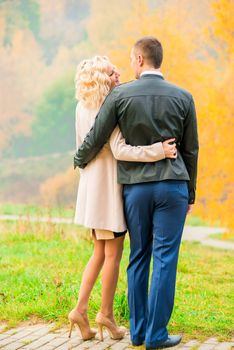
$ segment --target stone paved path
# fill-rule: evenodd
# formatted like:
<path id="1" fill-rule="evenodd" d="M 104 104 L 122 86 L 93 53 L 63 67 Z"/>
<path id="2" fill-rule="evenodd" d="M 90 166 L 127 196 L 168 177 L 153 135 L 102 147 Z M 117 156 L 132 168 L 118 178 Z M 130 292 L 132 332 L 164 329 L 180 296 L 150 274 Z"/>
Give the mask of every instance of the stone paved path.
<path id="1" fill-rule="evenodd" d="M 91 341 L 82 341 L 79 336 L 76 330 L 73 331 L 71 339 L 68 339 L 68 330 L 65 328 L 52 332 L 53 324 L 36 324 L 38 325 L 26 326 L 21 326 L 4 332 L 4 325 L 0 325 L 0 350 L 39 350 L 37 349 L 46 350 L 83 350 L 87 349 L 96 350 L 121 350 L 134 349 L 130 344 L 129 334 L 125 338 L 119 341 L 113 340 L 105 333 L 103 343 L 97 338 Z M 195 340 L 191 340 L 187 343 L 183 343 L 172 349 L 187 350 L 225 350 L 234 349 L 234 339 L 230 342 L 223 342 L 219 343 L 216 338 L 209 338 L 203 344 Z M 137 349 L 141 349 L 144 347 L 138 347 Z"/>

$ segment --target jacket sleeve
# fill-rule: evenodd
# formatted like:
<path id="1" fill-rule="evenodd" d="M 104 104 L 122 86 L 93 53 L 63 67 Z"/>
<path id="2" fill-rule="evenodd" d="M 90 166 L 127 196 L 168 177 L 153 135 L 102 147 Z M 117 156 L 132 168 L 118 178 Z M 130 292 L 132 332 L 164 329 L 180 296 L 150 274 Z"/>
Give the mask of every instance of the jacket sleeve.
<path id="1" fill-rule="evenodd" d="M 115 94 L 113 89 L 112 92 L 107 96 L 96 117 L 95 122 L 93 126 L 85 138 L 82 144 L 77 151 L 74 157 L 74 168 L 78 167 L 83 168 L 96 156 L 103 146 L 108 140 L 118 121 L 116 113 L 115 104 Z"/>
<path id="2" fill-rule="evenodd" d="M 185 120 L 183 137 L 180 146 L 180 151 L 186 167 L 189 175 L 190 179 L 188 183 L 189 197 L 189 204 L 193 204 L 195 201 L 196 186 L 197 172 L 197 166 L 199 146 L 198 141 L 197 123 L 196 114 L 193 98 L 191 98 L 189 108 Z"/>
<path id="3" fill-rule="evenodd" d="M 165 158 L 164 150 L 163 149 L 162 142 L 155 143 L 151 145 L 143 146 L 133 146 L 126 144 L 125 140 L 118 126 L 117 126 L 112 133 L 109 141 L 112 153 L 114 157 L 118 160 L 126 161 L 141 162 L 153 162 L 161 160 Z"/>

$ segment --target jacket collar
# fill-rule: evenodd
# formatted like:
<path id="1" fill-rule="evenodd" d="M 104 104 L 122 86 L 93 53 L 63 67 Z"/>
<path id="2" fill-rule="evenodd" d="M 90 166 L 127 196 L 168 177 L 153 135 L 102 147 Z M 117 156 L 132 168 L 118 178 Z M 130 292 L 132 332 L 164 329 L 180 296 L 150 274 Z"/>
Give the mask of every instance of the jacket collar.
<path id="1" fill-rule="evenodd" d="M 147 70 L 144 74 L 140 74 L 142 75 L 138 78 L 141 79 L 145 79 L 154 78 L 158 78 L 164 80 L 164 78 L 162 74 L 163 73 L 158 72 L 160 73 L 155 73 L 148 71 Z"/>

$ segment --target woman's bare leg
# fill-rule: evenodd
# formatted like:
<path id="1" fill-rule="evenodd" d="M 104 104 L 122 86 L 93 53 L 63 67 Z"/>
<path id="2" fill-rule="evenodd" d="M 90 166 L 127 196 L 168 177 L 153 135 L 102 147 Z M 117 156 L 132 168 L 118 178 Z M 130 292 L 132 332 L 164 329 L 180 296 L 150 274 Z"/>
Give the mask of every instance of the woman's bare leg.
<path id="1" fill-rule="evenodd" d="M 123 249 L 123 244 L 125 236 L 122 236 L 117 238 L 105 241 L 105 259 L 102 272 L 102 298 L 101 311 L 105 316 L 114 321 L 113 310 L 113 304 L 119 273 L 119 267 L 122 255 Z"/>
<path id="2" fill-rule="evenodd" d="M 105 241 L 103 240 L 97 240 L 95 236 L 96 235 L 93 235 L 94 243 L 94 250 L 93 254 L 88 263 L 84 271 L 82 278 L 77 305 L 76 305 L 75 309 L 84 315 L 87 314 L 88 304 L 90 294 L 97 278 L 103 265 L 105 257 Z"/>

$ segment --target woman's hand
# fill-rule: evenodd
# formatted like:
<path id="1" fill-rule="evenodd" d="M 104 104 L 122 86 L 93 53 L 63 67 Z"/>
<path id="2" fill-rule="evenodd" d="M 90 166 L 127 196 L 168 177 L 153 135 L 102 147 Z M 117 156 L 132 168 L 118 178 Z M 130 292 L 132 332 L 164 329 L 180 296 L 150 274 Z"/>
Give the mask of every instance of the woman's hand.
<path id="1" fill-rule="evenodd" d="M 165 158 L 169 158 L 176 159 L 177 157 L 177 151 L 176 147 L 175 138 L 174 138 L 166 140 L 162 143 L 164 152 L 165 154 Z"/>
<path id="2" fill-rule="evenodd" d="M 187 214 L 191 214 L 191 213 L 193 209 L 194 204 L 190 204 L 188 205 Z"/>

